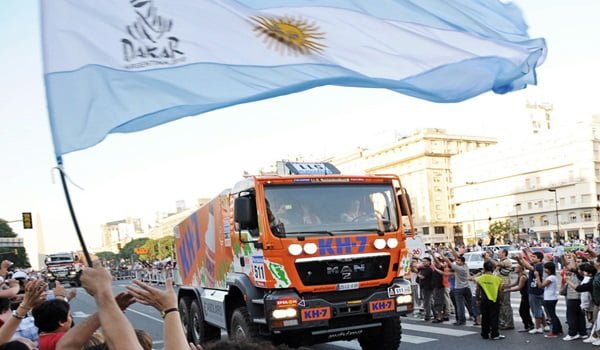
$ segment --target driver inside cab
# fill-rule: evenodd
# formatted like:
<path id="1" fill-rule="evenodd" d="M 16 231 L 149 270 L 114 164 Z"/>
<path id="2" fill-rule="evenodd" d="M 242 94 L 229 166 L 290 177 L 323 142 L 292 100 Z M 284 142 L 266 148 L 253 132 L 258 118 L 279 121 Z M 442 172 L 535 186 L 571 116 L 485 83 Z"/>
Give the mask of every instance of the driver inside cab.
<path id="1" fill-rule="evenodd" d="M 351 222 L 362 216 L 365 216 L 366 214 L 361 208 L 359 200 L 355 199 L 350 202 L 347 209 L 339 215 L 342 222 Z"/>

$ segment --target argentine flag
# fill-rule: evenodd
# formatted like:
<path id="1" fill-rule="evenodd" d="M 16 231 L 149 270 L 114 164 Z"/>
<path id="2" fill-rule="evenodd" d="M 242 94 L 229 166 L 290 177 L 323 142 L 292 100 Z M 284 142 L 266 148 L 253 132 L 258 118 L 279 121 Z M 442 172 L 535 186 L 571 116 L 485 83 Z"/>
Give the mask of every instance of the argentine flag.
<path id="1" fill-rule="evenodd" d="M 109 134 L 139 131 L 187 116 L 200 114 L 215 109 L 292 93 L 324 85 L 381 88 L 436 102 L 458 102 L 491 90 L 498 93 L 513 91 L 536 83 L 535 68 L 544 60 L 546 49 L 544 39 L 530 39 L 520 10 L 513 5 L 493 0 L 163 0 L 41 0 L 44 66 L 49 116 L 56 156 L 94 146 Z"/>

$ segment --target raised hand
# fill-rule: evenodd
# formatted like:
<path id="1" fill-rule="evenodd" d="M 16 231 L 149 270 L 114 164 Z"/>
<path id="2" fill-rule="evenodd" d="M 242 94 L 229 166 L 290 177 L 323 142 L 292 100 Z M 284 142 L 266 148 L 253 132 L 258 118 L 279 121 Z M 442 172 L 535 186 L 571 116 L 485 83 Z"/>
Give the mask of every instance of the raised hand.
<path id="1" fill-rule="evenodd" d="M 127 286 L 128 292 L 134 297 L 136 301 L 146 305 L 151 305 L 159 311 L 161 312 L 170 308 L 177 308 L 178 304 L 176 294 L 173 288 L 173 279 L 167 279 L 164 290 L 152 287 L 138 280 L 134 280 L 133 282 L 138 288 L 131 286 Z"/>

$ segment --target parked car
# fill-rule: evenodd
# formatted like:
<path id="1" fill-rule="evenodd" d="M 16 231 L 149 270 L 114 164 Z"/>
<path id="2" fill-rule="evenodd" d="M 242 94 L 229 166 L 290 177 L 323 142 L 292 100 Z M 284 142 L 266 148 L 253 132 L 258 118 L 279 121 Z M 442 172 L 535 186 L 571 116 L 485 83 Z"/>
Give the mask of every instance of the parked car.
<path id="1" fill-rule="evenodd" d="M 483 256 L 483 252 L 479 251 L 480 252 L 470 252 L 464 253 L 465 263 L 468 267 L 470 273 L 477 273 L 482 271 L 484 262 Z"/>

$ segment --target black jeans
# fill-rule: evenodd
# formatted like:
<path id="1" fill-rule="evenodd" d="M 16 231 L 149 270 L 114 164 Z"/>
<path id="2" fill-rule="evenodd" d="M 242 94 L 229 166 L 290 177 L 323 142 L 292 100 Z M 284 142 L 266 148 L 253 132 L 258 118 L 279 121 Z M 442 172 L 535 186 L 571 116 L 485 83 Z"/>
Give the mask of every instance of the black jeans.
<path id="1" fill-rule="evenodd" d="M 558 300 L 544 300 L 544 306 L 548 314 L 548 315 L 551 320 L 551 324 L 552 332 L 556 334 L 562 333 L 563 332 L 562 327 L 562 325 L 557 315 L 556 314 L 556 307 Z"/>
<path id="2" fill-rule="evenodd" d="M 422 289 L 423 297 L 423 304 L 425 315 L 425 320 L 427 321 L 431 319 L 432 309 L 433 290 L 431 289 Z"/>
<path id="3" fill-rule="evenodd" d="M 526 295 L 521 295 L 521 299 L 519 309 L 519 314 L 521 318 L 524 325 L 525 329 L 532 329 L 535 327 L 531 316 L 530 309 L 529 298 L 528 294 L 524 294 Z M 527 286 L 524 287 L 527 288 Z"/>
<path id="4" fill-rule="evenodd" d="M 587 336 L 585 313 L 580 306 L 581 302 L 580 299 L 567 299 L 566 306 L 567 312 L 568 336 L 574 336 L 578 334 L 582 336 Z"/>
<path id="5" fill-rule="evenodd" d="M 499 318 L 500 304 L 498 301 L 494 302 L 484 297 L 483 297 L 481 301 L 480 307 L 481 313 L 481 334 L 482 338 L 488 339 L 489 337 L 493 338 L 499 336 Z"/>

